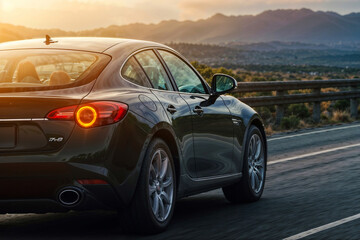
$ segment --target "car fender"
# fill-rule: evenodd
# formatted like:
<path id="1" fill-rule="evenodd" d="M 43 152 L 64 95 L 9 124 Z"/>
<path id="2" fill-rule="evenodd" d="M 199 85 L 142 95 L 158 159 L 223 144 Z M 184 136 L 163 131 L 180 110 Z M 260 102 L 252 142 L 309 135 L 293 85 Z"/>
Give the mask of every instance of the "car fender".
<path id="1" fill-rule="evenodd" d="M 119 189 L 119 193 L 123 192 L 127 192 L 126 196 L 128 197 L 122 199 L 125 205 L 127 205 L 131 202 L 135 192 L 134 186 L 137 186 L 142 166 L 149 146 L 152 140 L 156 137 L 158 132 L 165 131 L 171 135 L 174 140 L 175 140 L 176 146 L 178 153 L 178 160 L 173 157 L 174 161 L 179 161 L 174 163 L 177 168 L 176 172 L 177 179 L 179 179 L 180 174 L 183 170 L 179 166 L 183 165 L 179 163 L 182 161 L 182 154 L 180 150 L 178 139 L 176 137 L 174 130 L 170 124 L 166 122 L 160 122 L 152 127 L 145 140 L 142 147 L 141 153 L 138 160 L 135 168 L 125 181 L 120 185 Z M 167 140 L 163 139 L 165 142 Z"/>
<path id="2" fill-rule="evenodd" d="M 248 119 L 244 136 L 243 141 L 243 145 L 242 158 L 241 160 L 242 164 L 241 171 L 243 171 L 244 162 L 246 158 L 245 155 L 245 146 L 249 132 L 250 127 L 253 125 L 257 126 L 262 134 L 262 136 L 264 140 L 265 156 L 265 161 L 267 158 L 267 140 L 266 136 L 262 119 L 258 113 L 254 113 L 251 117 L 251 118 Z"/>
<path id="3" fill-rule="evenodd" d="M 243 165 L 245 157 L 245 146 L 248 133 L 250 126 L 255 123 L 262 133 L 265 141 L 265 148 L 267 152 L 266 137 L 264 129 L 263 121 L 260 115 L 253 109 L 233 96 L 226 95 L 222 97 L 225 104 L 228 108 L 232 115 L 234 119 L 238 120 L 239 127 L 241 128 L 240 131 L 235 131 L 235 139 L 234 146 L 238 149 L 234 149 L 236 156 L 240 157 L 239 169 L 241 173 L 243 170 Z"/>

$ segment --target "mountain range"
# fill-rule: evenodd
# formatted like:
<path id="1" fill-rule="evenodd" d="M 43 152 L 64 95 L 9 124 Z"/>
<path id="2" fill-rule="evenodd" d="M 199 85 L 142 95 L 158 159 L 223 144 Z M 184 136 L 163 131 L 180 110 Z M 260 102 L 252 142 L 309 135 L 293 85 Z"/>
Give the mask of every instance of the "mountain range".
<path id="1" fill-rule="evenodd" d="M 63 36 L 83 36 L 116 37 L 140 39 L 149 40 L 166 43 L 173 42 L 206 43 L 216 44 L 225 43 L 251 43 L 277 41 L 288 42 L 319 43 L 347 43 L 360 42 L 360 13 L 354 13 L 343 15 L 333 12 L 317 11 L 313 11 L 309 9 L 300 9 L 296 10 L 270 10 L 254 15 L 226 16 L 222 14 L 217 14 L 209 18 L 195 21 L 179 21 L 173 20 L 163 21 L 157 24 L 147 24 L 137 23 L 119 26 L 113 25 L 108 27 L 76 32 L 70 32 L 57 29 L 34 29 L 6 24 L 0 24 L 0 41 L 8 41 L 29 38 L 42 37 L 49 33 L 52 37 Z"/>

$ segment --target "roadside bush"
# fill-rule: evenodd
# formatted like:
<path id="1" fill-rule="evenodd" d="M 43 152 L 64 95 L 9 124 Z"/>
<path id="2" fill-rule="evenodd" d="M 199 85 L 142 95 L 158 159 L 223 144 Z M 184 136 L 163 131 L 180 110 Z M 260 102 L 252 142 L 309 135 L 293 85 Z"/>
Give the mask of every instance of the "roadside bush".
<path id="1" fill-rule="evenodd" d="M 292 115 L 299 117 L 300 119 L 304 119 L 310 117 L 310 113 L 308 108 L 303 104 L 290 104 L 288 108 L 288 112 L 291 116 Z"/>
<path id="2" fill-rule="evenodd" d="M 331 104 L 331 101 L 325 101 L 327 102 L 322 102 L 320 103 L 321 109 L 321 111 L 327 111 L 329 108 Z"/>
<path id="3" fill-rule="evenodd" d="M 337 100 L 334 105 L 334 109 L 342 111 L 344 111 L 350 107 L 350 100 Z"/>
<path id="4" fill-rule="evenodd" d="M 321 120 L 326 122 L 330 120 L 331 116 L 330 112 L 326 111 L 323 111 L 321 114 Z"/>
<path id="5" fill-rule="evenodd" d="M 334 110 L 333 115 L 331 120 L 335 122 L 350 122 L 351 120 L 351 118 L 349 112 L 343 111 L 335 111 Z"/>
<path id="6" fill-rule="evenodd" d="M 298 127 L 300 123 L 300 119 L 296 116 L 294 115 L 289 116 L 291 117 L 284 117 L 281 122 L 281 128 L 286 129 L 291 129 L 296 128 Z"/>
<path id="7" fill-rule="evenodd" d="M 255 108 L 255 109 L 263 119 L 264 121 L 268 121 L 272 119 L 272 114 L 271 110 L 267 107 L 259 107 Z"/>

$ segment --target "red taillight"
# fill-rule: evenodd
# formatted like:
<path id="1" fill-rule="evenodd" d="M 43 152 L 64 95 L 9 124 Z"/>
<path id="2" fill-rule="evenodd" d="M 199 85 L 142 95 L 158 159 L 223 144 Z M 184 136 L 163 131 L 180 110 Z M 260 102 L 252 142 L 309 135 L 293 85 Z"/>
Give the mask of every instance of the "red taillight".
<path id="1" fill-rule="evenodd" d="M 50 120 L 75 120 L 80 127 L 88 128 L 98 126 L 106 125 L 118 122 L 126 115 L 128 108 L 126 104 L 115 102 L 104 102 L 94 102 L 77 106 L 71 106 L 57 109 L 50 112 L 46 117 Z"/>
<path id="2" fill-rule="evenodd" d="M 74 112 L 76 111 L 77 107 L 78 106 L 68 106 L 70 107 L 65 107 L 54 110 L 50 112 L 47 116 L 48 119 L 51 120 L 73 120 L 74 118 Z"/>
<path id="3" fill-rule="evenodd" d="M 108 184 L 106 181 L 99 179 L 80 179 L 82 180 L 77 180 L 77 182 L 83 185 L 93 185 Z"/>

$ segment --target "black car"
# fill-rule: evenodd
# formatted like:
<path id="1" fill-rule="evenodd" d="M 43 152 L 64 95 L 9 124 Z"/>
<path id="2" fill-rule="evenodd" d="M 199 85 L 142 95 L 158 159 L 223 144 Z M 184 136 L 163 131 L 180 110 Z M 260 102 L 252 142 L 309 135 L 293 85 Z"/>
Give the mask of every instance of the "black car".
<path id="1" fill-rule="evenodd" d="M 134 230 L 150 233 L 160 232 L 168 226 L 173 214 L 175 201 L 180 198 L 223 187 L 225 198 L 234 203 L 258 201 L 264 189 L 267 157 L 266 138 L 261 118 L 254 110 L 234 97 L 222 94 L 229 92 L 238 85 L 232 77 L 216 73 L 210 87 L 193 67 L 179 53 L 168 47 L 157 43 L 125 39 L 97 38 L 61 38 L 53 40 L 49 38 L 29 40 L 0 44 L 0 212 L 5 213 L 37 213 L 103 209 L 119 211 L 121 226 L 126 230 Z"/>

